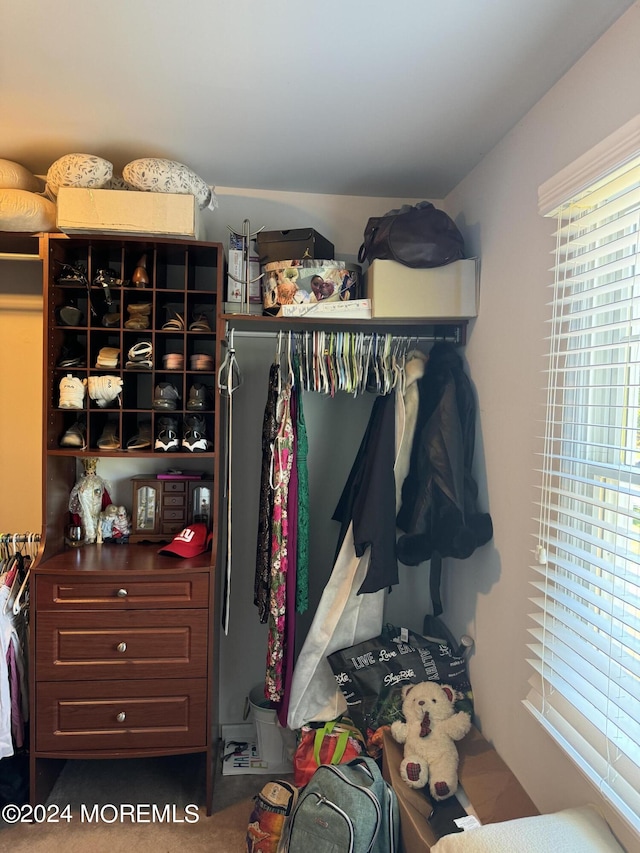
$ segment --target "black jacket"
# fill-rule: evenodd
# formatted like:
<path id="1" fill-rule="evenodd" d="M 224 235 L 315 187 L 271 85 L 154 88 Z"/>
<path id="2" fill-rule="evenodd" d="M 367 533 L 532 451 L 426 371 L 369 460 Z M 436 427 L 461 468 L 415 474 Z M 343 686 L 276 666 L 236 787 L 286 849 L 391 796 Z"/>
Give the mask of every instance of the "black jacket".
<path id="1" fill-rule="evenodd" d="M 398 538 L 397 553 L 399 561 L 406 565 L 415 565 L 431 559 L 433 555 L 463 559 L 469 557 L 475 549 L 489 541 L 494 536 L 490 514 L 478 512 L 476 503 L 478 490 L 471 472 L 475 440 L 475 401 L 471 383 L 464 371 L 462 359 L 452 344 L 436 343 L 431 350 L 425 372 L 419 384 L 420 400 L 409 471 L 402 488 L 402 503 L 397 518 L 398 527 L 405 533 Z"/>

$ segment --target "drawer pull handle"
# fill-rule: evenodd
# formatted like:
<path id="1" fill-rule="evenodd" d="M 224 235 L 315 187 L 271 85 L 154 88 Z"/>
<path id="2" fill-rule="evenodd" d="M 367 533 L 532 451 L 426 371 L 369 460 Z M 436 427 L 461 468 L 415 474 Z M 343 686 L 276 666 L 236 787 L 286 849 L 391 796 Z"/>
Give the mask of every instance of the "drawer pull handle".
<path id="1" fill-rule="evenodd" d="M 123 653 L 127 650 L 127 644 L 124 642 L 120 642 L 117 646 L 117 651 Z"/>
<path id="2" fill-rule="evenodd" d="M 118 713 L 116 718 L 118 722 L 124 722 L 126 718 L 126 716 L 125 712 L 122 712 Z"/>
<path id="3" fill-rule="evenodd" d="M 128 593 L 126 589 L 122 588 L 117 591 L 117 596 L 121 598 L 123 598 L 127 597 Z"/>

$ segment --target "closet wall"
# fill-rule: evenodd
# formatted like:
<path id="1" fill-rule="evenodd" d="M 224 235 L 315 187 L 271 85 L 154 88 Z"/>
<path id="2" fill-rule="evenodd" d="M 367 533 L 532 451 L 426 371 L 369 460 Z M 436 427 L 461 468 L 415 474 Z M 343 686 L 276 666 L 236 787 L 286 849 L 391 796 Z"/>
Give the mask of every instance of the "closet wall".
<path id="1" fill-rule="evenodd" d="M 42 267 L 39 261 L 0 261 L 0 533 L 40 532 L 42 515 L 41 502 L 42 365 L 43 361 L 42 306 Z M 37 253 L 37 241 L 34 240 L 34 253 Z"/>

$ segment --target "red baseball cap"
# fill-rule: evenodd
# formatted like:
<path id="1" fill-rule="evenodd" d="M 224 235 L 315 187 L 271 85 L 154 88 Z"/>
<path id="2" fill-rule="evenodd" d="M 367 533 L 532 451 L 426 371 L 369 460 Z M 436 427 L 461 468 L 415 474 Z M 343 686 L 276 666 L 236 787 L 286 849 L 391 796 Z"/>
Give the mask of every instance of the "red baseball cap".
<path id="1" fill-rule="evenodd" d="M 208 530 L 207 525 L 203 523 L 196 523 L 184 529 L 177 535 L 176 535 L 171 543 L 162 547 L 158 552 L 160 554 L 175 555 L 183 558 L 188 558 L 196 556 L 207 551 L 210 546 L 212 535 Z"/>

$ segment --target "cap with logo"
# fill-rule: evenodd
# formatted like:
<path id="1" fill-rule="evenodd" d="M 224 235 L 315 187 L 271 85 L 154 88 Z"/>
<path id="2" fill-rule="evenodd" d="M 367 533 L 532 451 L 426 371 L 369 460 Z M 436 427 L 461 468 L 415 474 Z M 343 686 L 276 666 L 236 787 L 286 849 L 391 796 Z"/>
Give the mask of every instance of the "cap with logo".
<path id="1" fill-rule="evenodd" d="M 163 554 L 177 556 L 184 558 L 194 557 L 208 550 L 211 543 L 212 535 L 208 530 L 207 525 L 203 523 L 195 523 L 183 529 L 179 534 L 175 536 L 172 542 L 159 549 L 158 553 Z"/>

